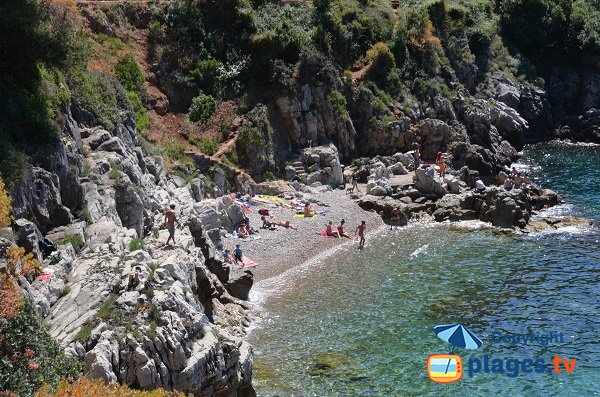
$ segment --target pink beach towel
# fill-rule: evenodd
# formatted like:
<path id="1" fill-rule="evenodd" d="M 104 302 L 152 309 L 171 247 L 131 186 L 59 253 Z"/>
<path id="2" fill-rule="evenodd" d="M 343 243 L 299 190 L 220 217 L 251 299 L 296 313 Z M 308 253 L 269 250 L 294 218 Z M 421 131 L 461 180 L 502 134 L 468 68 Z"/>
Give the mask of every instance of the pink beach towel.
<path id="1" fill-rule="evenodd" d="M 319 235 L 327 238 L 334 238 L 334 236 L 332 236 L 328 235 L 326 230 L 324 230 L 320 232 Z M 337 232 L 337 228 L 332 228 L 332 232 Z"/>
<path id="2" fill-rule="evenodd" d="M 40 275 L 40 280 L 42 281 L 46 281 L 52 278 L 53 278 L 54 274 L 52 273 L 42 273 L 41 277 Z"/>
<path id="3" fill-rule="evenodd" d="M 258 266 L 258 263 L 251 259 L 247 257 L 243 256 L 240 264 L 239 260 L 237 263 L 241 266 L 239 267 L 246 268 L 254 267 Z"/>

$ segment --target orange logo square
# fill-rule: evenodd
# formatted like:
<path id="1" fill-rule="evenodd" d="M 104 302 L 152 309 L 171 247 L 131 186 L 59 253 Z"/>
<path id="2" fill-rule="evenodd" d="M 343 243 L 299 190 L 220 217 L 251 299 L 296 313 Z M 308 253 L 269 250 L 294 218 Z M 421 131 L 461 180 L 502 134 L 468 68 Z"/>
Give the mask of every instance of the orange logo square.
<path id="1" fill-rule="evenodd" d="M 434 382 L 444 384 L 452 383 L 461 379 L 463 372 L 462 359 L 459 355 L 439 354 L 433 354 L 428 357 L 427 364 L 427 370 L 429 378 Z"/>

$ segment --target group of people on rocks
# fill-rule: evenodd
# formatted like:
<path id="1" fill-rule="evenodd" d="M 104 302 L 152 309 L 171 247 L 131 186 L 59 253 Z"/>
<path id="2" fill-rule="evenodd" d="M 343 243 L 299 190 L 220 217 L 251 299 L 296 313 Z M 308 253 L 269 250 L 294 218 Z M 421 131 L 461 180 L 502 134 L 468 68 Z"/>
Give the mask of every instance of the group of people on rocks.
<path id="1" fill-rule="evenodd" d="M 504 182 L 503 186 L 505 190 L 509 191 L 515 189 L 520 189 L 524 191 L 528 191 L 532 183 L 528 174 L 519 172 L 515 167 L 513 167 L 510 175 L 507 176 Z"/>

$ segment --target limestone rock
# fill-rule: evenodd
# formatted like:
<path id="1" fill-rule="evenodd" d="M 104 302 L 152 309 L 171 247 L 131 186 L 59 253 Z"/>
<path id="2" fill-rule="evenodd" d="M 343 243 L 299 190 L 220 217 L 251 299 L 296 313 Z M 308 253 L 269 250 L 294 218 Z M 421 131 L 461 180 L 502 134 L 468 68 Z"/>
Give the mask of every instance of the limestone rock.
<path id="1" fill-rule="evenodd" d="M 440 197 L 444 196 L 447 192 L 446 187 L 442 183 L 441 179 L 435 175 L 433 168 L 426 170 L 420 168 L 415 171 L 415 175 L 413 176 L 413 180 L 415 184 L 415 188 L 420 192 L 424 194 L 434 194 Z"/>
<path id="2" fill-rule="evenodd" d="M 13 230 L 16 244 L 25 249 L 27 253 L 33 253 L 38 260 L 42 261 L 42 254 L 39 247 L 39 243 L 43 237 L 35 224 L 25 219 L 18 219 L 13 222 Z"/>
<path id="3" fill-rule="evenodd" d="M 244 300 L 248 300 L 249 294 L 253 284 L 253 275 L 251 271 L 247 269 L 236 269 L 229 273 L 229 278 L 225 286 L 230 294 L 235 297 Z"/>
<path id="4" fill-rule="evenodd" d="M 137 232 L 139 238 L 143 237 L 144 215 L 144 208 L 142 200 L 130 182 L 125 177 L 115 183 L 115 206 L 121 222 L 125 227 L 133 229 Z"/>

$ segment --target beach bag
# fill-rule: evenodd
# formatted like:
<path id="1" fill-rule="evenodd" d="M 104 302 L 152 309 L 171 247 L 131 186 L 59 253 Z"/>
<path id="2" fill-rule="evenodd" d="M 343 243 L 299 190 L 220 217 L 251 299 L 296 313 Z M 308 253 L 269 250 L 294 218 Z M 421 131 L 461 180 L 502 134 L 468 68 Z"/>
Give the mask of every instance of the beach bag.
<path id="1" fill-rule="evenodd" d="M 261 209 L 257 212 L 261 215 L 265 216 L 269 216 L 269 210 L 267 209 Z"/>

